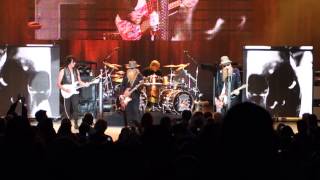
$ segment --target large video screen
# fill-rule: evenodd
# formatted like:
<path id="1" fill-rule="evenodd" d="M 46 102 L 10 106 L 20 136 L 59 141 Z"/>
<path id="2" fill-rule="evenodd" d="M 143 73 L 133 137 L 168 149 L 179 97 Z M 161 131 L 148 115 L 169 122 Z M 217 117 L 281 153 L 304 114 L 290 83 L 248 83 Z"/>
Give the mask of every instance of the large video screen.
<path id="1" fill-rule="evenodd" d="M 0 97 L 1 101 L 0 108 L 0 115 L 5 116 L 11 104 L 17 100 L 18 96 L 22 96 L 25 97 L 25 103 L 27 104 L 29 117 L 34 117 L 36 112 L 41 109 L 46 110 L 49 117 L 59 117 L 59 93 L 58 88 L 55 88 L 60 62 L 60 51 L 58 46 L 46 45 L 29 45 L 25 46 L 0 46 Z M 18 106 L 16 113 L 21 113 L 18 108 L 22 106 Z"/>
<path id="2" fill-rule="evenodd" d="M 49 0 L 36 0 L 35 5 L 34 22 L 30 22 L 30 26 L 35 29 L 35 39 L 47 40 L 70 39 L 128 40 L 129 41 L 144 40 L 189 41 L 195 39 L 208 40 L 208 41 L 223 37 L 225 33 L 232 33 L 236 35 L 245 36 L 250 32 L 250 24 L 252 13 L 252 7 L 253 0 L 239 1 L 231 6 L 229 1 L 217 0 L 204 1 L 196 0 Z"/>
<path id="3" fill-rule="evenodd" d="M 244 48 L 245 80 L 248 86 L 245 95 L 246 100 L 256 103 L 264 107 L 275 117 L 301 117 L 303 113 L 312 113 L 313 75 L 313 58 L 312 47 L 308 46 L 292 47 L 279 47 L 257 46 L 248 46 Z"/>

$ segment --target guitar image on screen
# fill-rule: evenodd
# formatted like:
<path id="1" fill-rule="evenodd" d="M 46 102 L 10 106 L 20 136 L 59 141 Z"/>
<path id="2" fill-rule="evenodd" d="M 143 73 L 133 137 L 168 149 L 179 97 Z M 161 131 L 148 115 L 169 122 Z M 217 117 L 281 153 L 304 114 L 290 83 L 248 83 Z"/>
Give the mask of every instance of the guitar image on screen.
<path id="1" fill-rule="evenodd" d="M 226 106 L 229 102 L 226 100 L 228 100 L 228 96 L 225 94 L 224 94 L 218 98 L 215 97 L 215 101 L 216 109 L 217 112 L 221 112 L 222 108 Z M 234 90 L 230 93 L 230 97 L 232 98 L 239 95 L 240 94 L 236 94 L 236 92 L 241 90 L 247 87 L 247 84 L 245 84 L 241 86 Z"/>
<path id="2" fill-rule="evenodd" d="M 95 84 L 99 83 L 99 76 L 93 79 L 93 80 L 89 82 L 87 86 L 80 86 L 78 82 L 76 82 L 72 84 L 66 84 L 62 85 L 63 88 L 71 90 L 69 91 L 71 92 L 67 92 L 61 89 L 60 92 L 63 98 L 66 99 L 70 98 L 71 96 L 75 94 L 79 94 L 78 88 L 79 89 L 85 87 L 87 87 L 93 84 Z"/>
<path id="3" fill-rule="evenodd" d="M 140 40 L 144 33 L 145 32 L 151 28 L 151 32 L 154 33 L 159 29 L 160 19 L 159 14 L 158 12 L 154 10 L 154 11 L 150 12 L 148 18 L 143 18 L 143 20 L 137 22 L 140 22 L 138 23 L 134 23 L 126 20 L 122 20 L 119 15 L 116 16 L 115 21 L 116 26 L 119 33 L 123 40 Z M 178 0 L 168 4 L 168 10 L 170 11 L 181 6 L 185 7 L 190 8 L 194 7 L 197 4 L 198 0 Z M 170 13 L 169 16 L 174 14 L 176 13 Z M 138 9 L 134 11 L 140 11 L 142 10 Z"/>

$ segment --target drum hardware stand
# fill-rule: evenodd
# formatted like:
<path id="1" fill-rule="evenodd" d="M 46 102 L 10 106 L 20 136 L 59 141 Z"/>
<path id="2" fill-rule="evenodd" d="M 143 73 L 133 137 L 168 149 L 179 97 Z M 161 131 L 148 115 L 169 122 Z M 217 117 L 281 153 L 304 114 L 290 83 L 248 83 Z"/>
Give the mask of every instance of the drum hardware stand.
<path id="1" fill-rule="evenodd" d="M 111 75 L 114 70 L 113 68 L 109 68 L 112 70 L 109 72 L 108 67 L 107 69 L 105 65 L 105 80 L 104 82 L 106 94 L 107 97 L 110 97 L 114 95 L 114 89 L 110 75 Z M 110 59 L 115 52 L 119 50 L 119 47 L 116 47 L 112 49 L 111 53 L 109 53 L 109 55 L 106 55 L 108 56 L 103 59 L 106 60 Z M 109 82 L 110 84 L 111 87 L 109 87 Z"/>
<path id="2" fill-rule="evenodd" d="M 105 81 L 103 82 L 105 86 L 105 93 L 107 97 L 111 97 L 114 93 L 113 91 L 114 89 L 111 78 L 111 76 L 110 76 L 114 70 L 114 69 L 111 68 L 111 71 L 108 73 L 109 70 L 106 68 L 105 67 L 105 72 L 106 76 L 105 77 Z M 109 84 L 110 82 L 110 86 L 109 88 Z"/>
<path id="3" fill-rule="evenodd" d="M 198 79 L 199 63 L 191 56 L 190 56 L 189 52 L 185 50 L 184 52 L 187 58 L 191 60 L 196 66 L 196 78 L 192 77 L 190 73 L 189 75 L 187 72 L 187 74 L 189 78 L 189 89 L 191 88 L 190 83 L 190 79 L 192 79 L 195 83 L 195 87 L 192 88 L 192 92 L 193 91 L 196 98 L 199 99 L 200 99 L 200 95 L 201 95 L 200 91 L 198 87 Z"/>
<path id="4" fill-rule="evenodd" d="M 100 74 L 99 89 L 99 113 L 98 113 L 100 118 L 103 118 L 103 95 L 102 90 L 103 92 L 103 87 L 102 83 L 103 85 L 102 79 L 103 71 L 104 70 L 100 69 Z"/>
<path id="5" fill-rule="evenodd" d="M 171 66 L 170 70 L 170 74 L 169 87 L 172 87 L 173 75 L 173 69 Z"/>

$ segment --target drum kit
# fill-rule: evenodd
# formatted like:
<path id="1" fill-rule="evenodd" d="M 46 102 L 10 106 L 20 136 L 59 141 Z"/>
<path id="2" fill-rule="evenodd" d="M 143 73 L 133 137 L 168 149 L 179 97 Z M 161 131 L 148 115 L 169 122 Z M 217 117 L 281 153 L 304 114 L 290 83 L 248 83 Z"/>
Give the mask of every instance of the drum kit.
<path id="1" fill-rule="evenodd" d="M 185 68 L 189 66 L 189 62 L 188 64 L 168 65 L 162 66 L 170 69 L 170 73 L 168 75 L 160 76 L 153 74 L 144 78 L 143 89 L 142 87 L 140 98 L 140 105 L 139 107 L 141 111 L 145 111 L 148 106 L 148 103 L 152 105 L 150 110 L 152 111 L 171 112 L 181 114 L 183 110 L 193 110 L 194 102 L 200 98 L 201 94 L 197 86 L 197 79 L 192 76 Z M 105 66 L 104 72 L 105 76 L 103 83 L 104 88 L 103 92 L 104 98 L 108 99 L 117 98 L 120 94 L 120 86 L 123 80 L 125 73 L 124 71 L 118 70 L 123 66 L 116 64 L 106 62 L 102 62 Z"/>

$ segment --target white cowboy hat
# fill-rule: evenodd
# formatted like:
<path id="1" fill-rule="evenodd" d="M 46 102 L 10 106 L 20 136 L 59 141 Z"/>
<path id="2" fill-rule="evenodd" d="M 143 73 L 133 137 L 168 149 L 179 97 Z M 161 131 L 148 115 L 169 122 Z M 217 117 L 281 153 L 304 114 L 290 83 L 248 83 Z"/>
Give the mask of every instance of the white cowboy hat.
<path id="1" fill-rule="evenodd" d="M 232 62 L 229 58 L 228 56 L 222 56 L 221 59 L 220 65 L 224 65 L 229 64 Z"/>
<path id="2" fill-rule="evenodd" d="M 127 69 L 130 69 L 139 67 L 141 65 L 138 65 L 136 61 L 132 60 L 128 62 L 130 63 L 125 65 Z"/>

